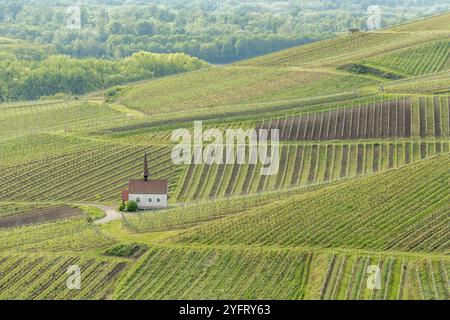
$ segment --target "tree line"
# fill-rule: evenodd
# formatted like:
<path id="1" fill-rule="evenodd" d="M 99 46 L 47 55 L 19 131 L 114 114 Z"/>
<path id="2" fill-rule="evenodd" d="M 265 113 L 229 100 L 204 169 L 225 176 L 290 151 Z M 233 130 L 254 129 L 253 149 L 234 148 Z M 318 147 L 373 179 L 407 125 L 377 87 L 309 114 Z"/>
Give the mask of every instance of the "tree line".
<path id="1" fill-rule="evenodd" d="M 81 30 L 74 30 L 66 27 L 73 14 L 67 9 L 75 3 L 71 0 L 1 0 L 0 5 L 0 35 L 13 37 L 45 44 L 51 44 L 57 52 L 75 57 L 99 57 L 120 59 L 142 50 L 157 53 L 169 53 L 182 52 L 212 63 L 227 63 L 275 51 L 318 39 L 322 39 L 351 28 L 367 29 L 368 8 L 372 5 L 380 5 L 383 10 L 389 13 L 382 16 L 383 27 L 407 20 L 448 10 L 450 6 L 446 0 L 328 0 L 304 1 L 254 0 L 250 2 L 242 0 L 96 0 L 84 1 L 80 8 Z"/>
<path id="2" fill-rule="evenodd" d="M 93 58 L 80 59 L 70 57 L 66 55 L 51 55 L 42 60 L 19 59 L 16 55 L 8 52 L 0 52 L 0 101 L 28 100 L 59 95 L 76 95 L 130 82 L 150 79 L 156 77 L 160 77 L 207 67 L 207 63 L 197 58 L 194 58 L 182 53 L 170 54 L 159 54 L 144 52 L 135 53 L 129 57 L 117 60 L 112 60 Z"/>

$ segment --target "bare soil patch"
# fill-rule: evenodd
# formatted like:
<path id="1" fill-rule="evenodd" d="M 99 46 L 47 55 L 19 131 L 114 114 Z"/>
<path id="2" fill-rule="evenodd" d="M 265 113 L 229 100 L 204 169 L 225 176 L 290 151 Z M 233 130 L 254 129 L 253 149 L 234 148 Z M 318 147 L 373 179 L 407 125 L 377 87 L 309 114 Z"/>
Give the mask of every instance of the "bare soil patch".
<path id="1" fill-rule="evenodd" d="M 63 219 L 69 218 L 83 214 L 83 211 L 69 206 L 58 206 L 60 207 L 55 207 L 36 210 L 24 214 L 16 215 L 0 218 L 0 228 L 6 228 L 17 227 L 48 222 Z"/>

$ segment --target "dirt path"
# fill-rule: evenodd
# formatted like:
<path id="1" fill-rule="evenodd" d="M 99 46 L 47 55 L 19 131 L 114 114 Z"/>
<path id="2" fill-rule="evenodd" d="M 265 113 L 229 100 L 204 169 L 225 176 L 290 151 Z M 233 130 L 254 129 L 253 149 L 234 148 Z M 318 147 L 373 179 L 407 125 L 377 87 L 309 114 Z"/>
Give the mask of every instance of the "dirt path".
<path id="1" fill-rule="evenodd" d="M 104 211 L 106 215 L 105 217 L 96 221 L 95 220 L 95 224 L 102 225 L 102 224 L 106 224 L 112 221 L 116 221 L 122 219 L 122 214 L 118 212 L 117 211 L 114 207 L 110 207 L 104 206 L 96 205 L 94 206 Z"/>

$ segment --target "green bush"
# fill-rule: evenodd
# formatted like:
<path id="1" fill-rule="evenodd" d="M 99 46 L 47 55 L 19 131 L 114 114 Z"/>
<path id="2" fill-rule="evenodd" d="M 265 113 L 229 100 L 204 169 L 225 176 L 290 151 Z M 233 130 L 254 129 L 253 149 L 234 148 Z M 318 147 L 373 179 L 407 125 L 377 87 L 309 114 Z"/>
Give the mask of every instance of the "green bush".
<path id="1" fill-rule="evenodd" d="M 105 91 L 104 95 L 106 103 L 107 102 L 114 102 L 121 94 L 124 88 L 123 87 L 115 86 L 117 87 L 113 87 Z"/>
<path id="2" fill-rule="evenodd" d="M 138 206 L 137 202 L 133 201 L 127 201 L 125 205 L 127 213 L 128 212 L 136 212 L 138 210 Z"/>
<path id="3" fill-rule="evenodd" d="M 118 211 L 122 212 L 126 211 L 126 207 L 125 203 L 121 203 L 118 208 Z"/>
<path id="4" fill-rule="evenodd" d="M 111 256 L 121 257 L 128 258 L 132 257 L 135 258 L 139 257 L 143 254 L 148 250 L 148 246 L 145 244 L 132 243 L 130 244 L 120 244 L 106 250 L 105 253 L 106 255 Z"/>

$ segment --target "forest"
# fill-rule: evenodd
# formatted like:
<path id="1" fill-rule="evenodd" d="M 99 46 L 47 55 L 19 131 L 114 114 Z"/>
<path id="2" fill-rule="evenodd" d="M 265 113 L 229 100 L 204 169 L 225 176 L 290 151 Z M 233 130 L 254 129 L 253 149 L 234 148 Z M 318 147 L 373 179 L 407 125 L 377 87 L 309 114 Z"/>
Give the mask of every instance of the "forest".
<path id="1" fill-rule="evenodd" d="M 186 55 L 182 53 L 168 54 L 159 54 L 144 52 L 135 53 L 129 57 L 123 59 L 113 60 L 94 58 L 77 59 L 64 55 L 51 55 L 39 61 L 22 59 L 13 54 L 0 51 L 0 101 L 29 100 L 57 95 L 76 95 L 125 83 L 149 79 L 198 69 L 209 66 L 206 62 Z"/>
<path id="2" fill-rule="evenodd" d="M 241 0 L 194 0 L 190 1 L 178 0 L 130 0 L 126 1 L 108 0 L 92 0 L 77 2 L 70 0 L 1 0 L 0 5 L 0 35 L 52 45 L 58 53 L 79 57 L 123 58 L 140 51 L 159 53 L 170 53 L 181 52 L 217 64 L 227 63 L 276 51 L 312 41 L 330 37 L 349 28 L 367 29 L 367 21 L 372 5 L 378 5 L 381 15 L 382 28 L 409 20 L 446 11 L 450 6 L 441 0 L 340 0 L 334 1 L 328 0 L 308 1 L 300 0 L 284 1 L 262 0 L 245 1 Z M 68 28 L 67 23 L 77 12 L 72 9 L 75 4 L 79 9 L 80 25 L 78 29 Z"/>

